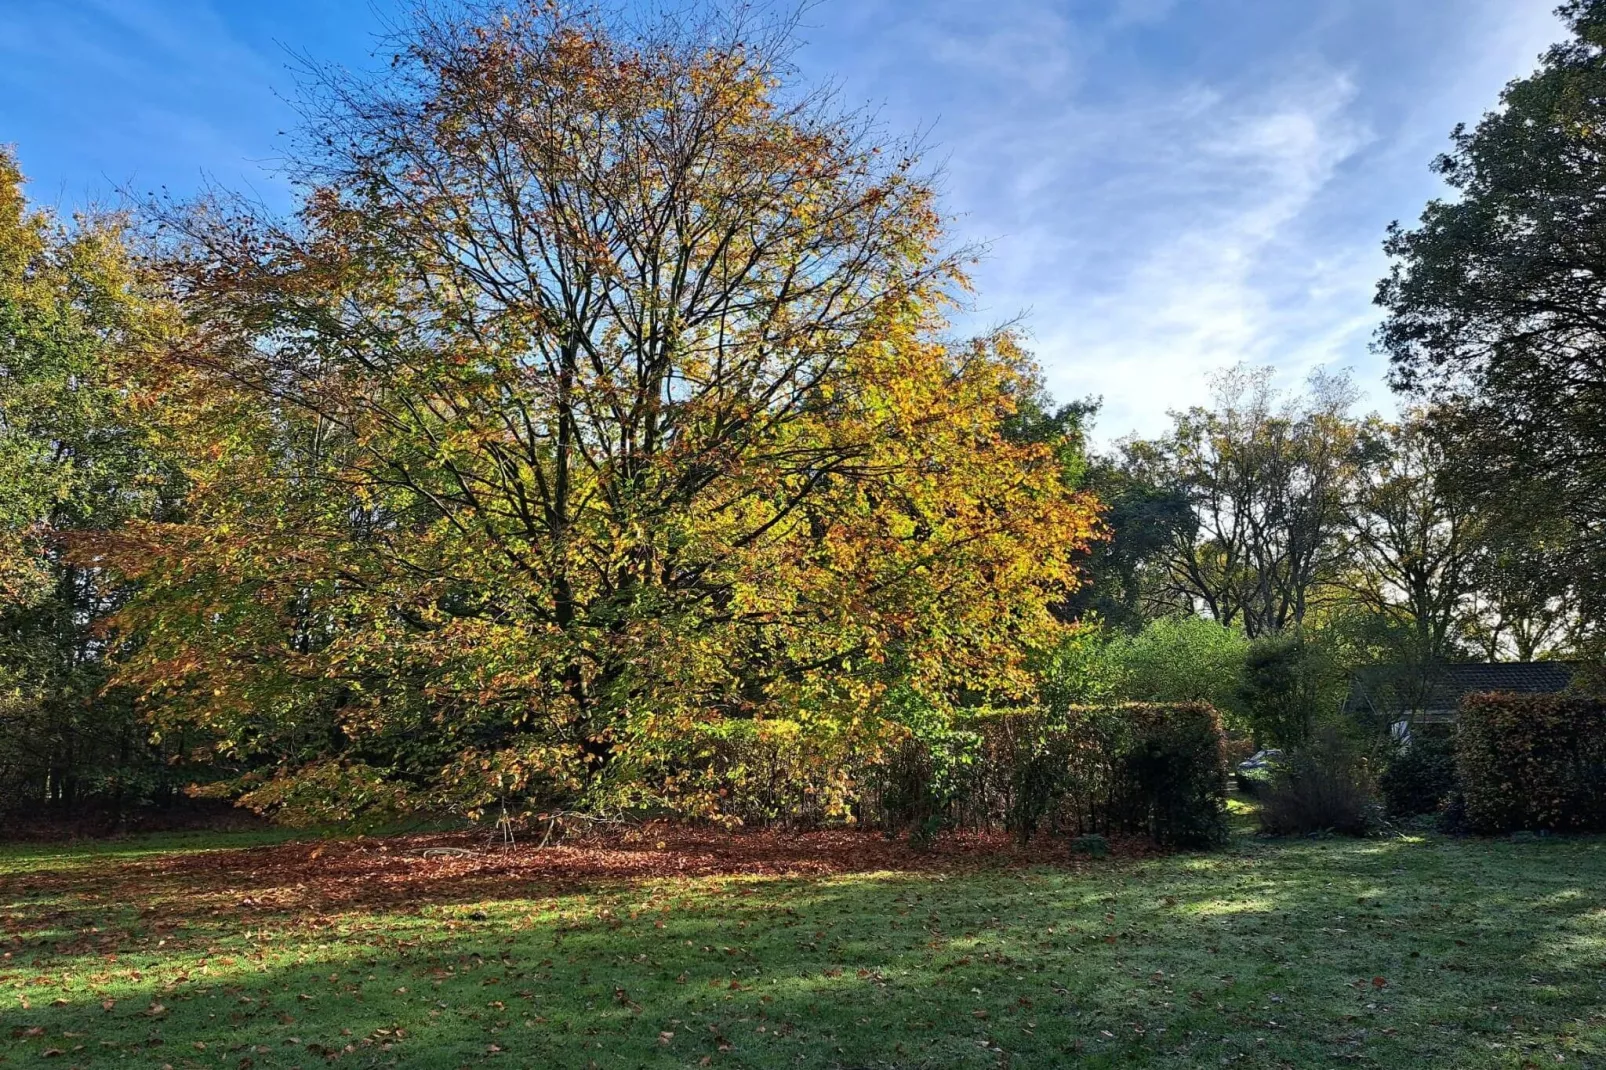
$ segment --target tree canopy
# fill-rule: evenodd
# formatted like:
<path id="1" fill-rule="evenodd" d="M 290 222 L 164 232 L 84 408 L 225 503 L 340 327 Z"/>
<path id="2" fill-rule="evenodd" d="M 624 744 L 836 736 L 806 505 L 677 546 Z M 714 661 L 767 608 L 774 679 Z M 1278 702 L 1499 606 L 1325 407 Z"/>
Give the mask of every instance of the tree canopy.
<path id="1" fill-rule="evenodd" d="M 1408 403 L 1398 420 L 1358 415 L 1349 374 L 1318 371 L 1288 390 L 1268 365 L 1218 370 L 1209 401 L 1172 414 L 1165 432 L 1100 452 L 1090 435 L 1099 400 L 1056 401 L 1016 329 L 962 335 L 974 251 L 953 242 L 922 149 L 798 77 L 795 22 L 737 4 L 682 8 L 425 5 L 382 42 L 371 74 L 308 65 L 287 170 L 295 199 L 288 215 L 222 191 L 64 219 L 27 203 L 15 160 L 0 153 L 0 809 L 170 796 L 180 782 L 291 821 L 340 823 L 400 813 L 693 813 L 726 821 L 844 818 L 887 803 L 863 771 L 939 767 L 959 779 L 977 727 L 995 717 L 1111 701 L 1211 703 L 1236 735 L 1302 747 L 1323 733 L 1351 669 L 1390 667 L 1422 693 L 1443 661 L 1598 657 L 1606 608 L 1606 369 L 1601 324 L 1601 101 L 1606 98 L 1606 0 L 1577 0 L 1562 9 L 1573 33 L 1437 162 L 1451 189 L 1411 228 L 1391 228 L 1379 344 Z M 936 804 L 911 787 L 909 817 Z"/>
<path id="2" fill-rule="evenodd" d="M 164 211 L 162 263 L 187 313 L 184 333 L 156 359 L 169 432 L 193 483 L 182 522 L 135 525 L 94 543 L 96 558 L 141 582 L 119 625 L 143 640 L 122 671 L 168 723 L 201 724 L 245 770 L 259 806 L 336 796 L 368 807 L 549 805 L 643 790 L 675 803 L 675 784 L 644 787 L 639 774 L 720 718 L 802 718 L 819 734 L 867 732 L 880 694 L 897 682 L 939 700 L 960 690 L 1015 694 L 1028 687 L 1024 653 L 1060 628 L 1048 608 L 1076 585 L 1069 554 L 1097 534 L 1095 505 L 1066 484 L 1061 450 L 1012 424 L 1036 376 L 1011 334 L 948 342 L 944 313 L 966 283 L 913 146 L 886 142 L 872 123 L 787 87 L 786 36 L 735 17 L 633 24 L 535 6 L 488 22 L 425 15 L 397 42 L 390 72 L 370 83 L 331 73 L 313 87 L 308 141 L 294 168 L 306 192 L 294 221 L 219 200 Z"/>
<path id="3" fill-rule="evenodd" d="M 1606 280 L 1606 2 L 1573 0 L 1560 9 L 1572 36 L 1548 50 L 1535 74 L 1509 84 L 1498 106 L 1473 127 L 1457 127 L 1451 148 L 1435 165 L 1454 195 L 1431 202 L 1414 228 L 1392 227 L 1386 249 L 1395 261 L 1376 298 L 1387 314 L 1377 340 L 1391 360 L 1397 388 L 1439 402 L 1455 417 L 1458 479 L 1487 509 L 1520 502 L 1520 508 L 1542 507 L 1549 514 L 1551 543 L 1572 555 L 1573 567 L 1600 575 L 1606 562 L 1606 349 L 1602 315 Z"/>
<path id="4" fill-rule="evenodd" d="M 23 177 L 13 156 L 0 149 L 0 798 L 52 799 L 68 805 L 93 786 L 120 804 L 130 780 L 163 780 L 125 693 L 107 692 L 107 644 L 96 628 L 128 595 L 125 585 L 104 570 L 75 563 L 67 553 L 67 541 L 77 532 L 114 529 L 132 519 L 167 514 L 179 497 L 178 474 L 160 451 L 130 379 L 139 352 L 170 327 L 174 313 L 128 247 L 128 220 L 117 214 L 90 214 L 68 221 L 28 205 L 22 193 Z"/>

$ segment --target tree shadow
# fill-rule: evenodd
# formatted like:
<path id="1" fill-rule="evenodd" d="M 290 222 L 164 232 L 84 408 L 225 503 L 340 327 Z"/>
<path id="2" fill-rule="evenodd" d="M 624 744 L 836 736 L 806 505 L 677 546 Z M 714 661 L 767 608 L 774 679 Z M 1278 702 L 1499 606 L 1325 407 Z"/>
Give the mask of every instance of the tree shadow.
<path id="1" fill-rule="evenodd" d="M 140 928 L 99 945 L 61 931 L 0 968 L 0 988 L 14 997 L 0 1013 L 0 1051 L 20 1066 L 59 1048 L 64 1065 L 110 1065 L 125 1056 L 193 1066 L 464 1066 L 490 1062 L 550 1066 L 1200 1066 L 1307 1066 L 1350 1060 L 1388 1066 L 1494 1066 L 1602 1056 L 1599 971 L 1606 939 L 1606 851 L 1599 839 L 1550 846 L 1436 840 L 1247 844 L 1225 854 L 1125 860 L 1066 869 L 1024 859 L 1008 867 L 940 856 L 901 872 L 870 836 L 851 863 L 794 843 L 793 874 L 753 872 L 764 852 L 707 856 L 629 876 L 621 859 L 568 886 L 530 878 L 526 862 L 421 897 L 329 896 L 339 913 L 240 910 L 179 916 L 135 914 Z M 163 895 L 246 887 L 256 851 L 199 872 L 161 869 Z M 6 892 L 8 929 L 19 906 Z"/>

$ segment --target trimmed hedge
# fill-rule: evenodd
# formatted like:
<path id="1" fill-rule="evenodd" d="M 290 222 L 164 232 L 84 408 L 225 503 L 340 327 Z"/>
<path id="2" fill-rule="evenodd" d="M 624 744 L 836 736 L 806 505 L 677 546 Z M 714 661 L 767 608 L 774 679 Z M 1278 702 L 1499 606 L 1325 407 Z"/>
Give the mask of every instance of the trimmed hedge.
<path id="1" fill-rule="evenodd" d="M 881 787 L 868 814 L 891 829 L 908 828 L 918 838 L 928 838 L 940 827 L 1006 828 L 1024 842 L 1040 831 L 1073 836 L 1135 831 L 1168 846 L 1207 847 L 1225 840 L 1225 763 L 1219 714 L 1204 704 L 1128 704 L 1119 706 L 994 712 L 973 717 L 933 741 L 910 740 L 880 772 Z"/>
<path id="2" fill-rule="evenodd" d="M 729 824 L 763 827 L 808 828 L 843 819 L 856 806 L 867 759 L 851 738 L 788 719 L 744 720 L 729 719 L 692 727 L 680 742 L 682 750 L 660 765 L 641 770 L 641 779 L 657 787 L 652 802 L 676 813 L 711 817 Z"/>
<path id="3" fill-rule="evenodd" d="M 1463 699 L 1457 729 L 1457 764 L 1468 827 L 1481 833 L 1526 830 L 1606 831 L 1606 701 L 1596 698 L 1549 695 L 1480 694 Z"/>
<path id="4" fill-rule="evenodd" d="M 748 825 L 802 827 L 852 820 L 924 843 L 950 829 L 1006 829 L 1024 841 L 1041 832 L 1071 836 L 1140 833 L 1170 847 L 1207 847 L 1226 839 L 1224 738 L 1217 711 L 1205 704 L 1150 704 L 977 712 L 955 719 L 910 699 L 898 712 L 899 733 L 880 746 L 857 746 L 845 738 L 824 738 L 791 721 L 727 722 L 693 733 L 678 764 L 654 770 L 660 799 L 681 810 Z"/>

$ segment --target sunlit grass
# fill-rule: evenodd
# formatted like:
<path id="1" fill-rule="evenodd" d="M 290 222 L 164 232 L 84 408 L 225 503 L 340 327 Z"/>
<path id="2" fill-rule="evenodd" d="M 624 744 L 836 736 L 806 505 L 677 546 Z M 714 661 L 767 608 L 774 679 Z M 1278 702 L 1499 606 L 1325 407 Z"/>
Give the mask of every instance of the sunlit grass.
<path id="1" fill-rule="evenodd" d="M 230 835 L 0 854 L 5 957 L 0 963 L 0 1065 L 231 1067 L 691 1066 L 782 1067 L 1314 1066 L 1355 1061 L 1378 1066 L 1508 1067 L 1606 1064 L 1606 839 L 1584 838 L 1521 842 L 1411 839 L 1269 843 L 1240 835 L 1227 853 L 1108 862 L 1081 874 L 1043 867 L 943 874 L 871 873 L 812 879 L 715 878 L 646 880 L 558 892 L 513 879 L 492 894 L 455 895 L 445 886 L 429 901 L 321 914 L 252 907 L 212 889 L 187 899 L 169 888 L 166 905 L 108 897 L 100 880 L 131 859 L 264 842 Z"/>

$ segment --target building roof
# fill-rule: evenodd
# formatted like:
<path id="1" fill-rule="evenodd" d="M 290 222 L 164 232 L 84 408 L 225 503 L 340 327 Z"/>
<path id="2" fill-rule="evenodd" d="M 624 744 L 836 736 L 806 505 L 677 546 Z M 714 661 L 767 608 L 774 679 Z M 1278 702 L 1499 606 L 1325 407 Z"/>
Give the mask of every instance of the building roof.
<path id="1" fill-rule="evenodd" d="M 1454 714 L 1466 694 L 1496 692 L 1531 694 L 1556 693 L 1565 690 L 1571 680 L 1575 666 L 1566 662 L 1549 661 L 1520 663 L 1447 663 L 1424 670 L 1405 666 L 1375 666 L 1355 672 L 1344 708 L 1348 712 L 1414 712 L 1428 714 Z"/>

